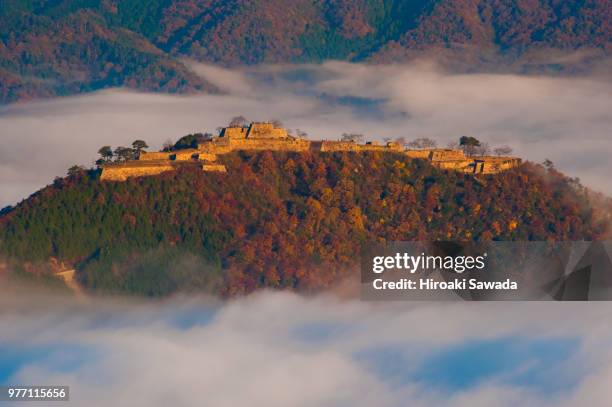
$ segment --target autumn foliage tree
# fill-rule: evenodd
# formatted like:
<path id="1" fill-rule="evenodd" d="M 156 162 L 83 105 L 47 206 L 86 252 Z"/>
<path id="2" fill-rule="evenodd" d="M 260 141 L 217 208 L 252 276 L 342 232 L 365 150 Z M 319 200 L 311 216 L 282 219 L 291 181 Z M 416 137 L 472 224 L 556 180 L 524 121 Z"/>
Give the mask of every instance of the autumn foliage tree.
<path id="1" fill-rule="evenodd" d="M 100 182 L 93 171 L 58 180 L 0 216 L 0 256 L 18 264 L 44 264 L 51 256 L 76 267 L 79 281 L 91 289 L 161 296 L 179 290 L 206 290 L 227 295 L 240 295 L 264 286 L 309 291 L 328 287 L 358 270 L 358 254 L 367 242 L 426 240 L 586 240 L 607 237 L 611 203 L 550 166 L 546 167 L 529 163 L 501 174 L 475 177 L 458 172 L 439 170 L 424 160 L 413 160 L 400 153 L 299 152 L 235 152 L 220 157 L 228 173 L 205 173 L 194 166 L 182 166 L 175 172 L 120 182 Z"/>

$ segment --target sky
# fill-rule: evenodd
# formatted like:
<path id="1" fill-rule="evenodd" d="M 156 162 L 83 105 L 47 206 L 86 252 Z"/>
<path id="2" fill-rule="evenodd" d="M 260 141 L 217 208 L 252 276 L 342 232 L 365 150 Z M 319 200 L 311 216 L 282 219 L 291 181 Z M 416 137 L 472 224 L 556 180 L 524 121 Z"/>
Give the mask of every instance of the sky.
<path id="1" fill-rule="evenodd" d="M 184 297 L 155 302 L 110 298 L 71 299 L 44 292 L 11 290 L 0 295 L 0 383 L 54 385 L 70 385 L 72 405 L 103 406 L 187 406 L 200 405 L 229 406 L 345 406 L 609 406 L 609 384 L 612 379 L 612 328 L 609 323 L 612 313 L 609 303 L 500 302 L 488 303 L 369 302 L 339 298 L 330 294 L 306 297 L 284 292 L 265 292 L 223 303 L 204 298 Z"/>
<path id="2" fill-rule="evenodd" d="M 559 169 L 597 190 L 612 194 L 612 187 L 607 179 L 612 170 L 610 135 L 612 131 L 612 84 L 602 78 L 529 76 L 510 74 L 457 74 L 446 72 L 431 62 L 422 61 L 404 65 L 375 66 L 332 61 L 317 65 L 283 65 L 233 69 L 190 63 L 193 70 L 221 88 L 221 94 L 184 96 L 138 93 L 124 89 L 112 89 L 90 94 L 3 106 L 0 110 L 0 206 L 15 204 L 59 176 L 74 164 L 92 166 L 102 145 L 129 145 L 134 139 L 144 139 L 156 150 L 168 139 L 174 140 L 191 132 L 214 132 L 238 114 L 253 120 L 280 119 L 289 129 L 306 131 L 312 139 L 338 139 L 342 133 L 361 133 L 371 140 L 402 136 L 409 140 L 421 137 L 435 138 L 442 147 L 464 135 L 474 136 L 494 146 L 507 145 L 513 147 L 516 155 L 535 162 L 551 159 Z"/>

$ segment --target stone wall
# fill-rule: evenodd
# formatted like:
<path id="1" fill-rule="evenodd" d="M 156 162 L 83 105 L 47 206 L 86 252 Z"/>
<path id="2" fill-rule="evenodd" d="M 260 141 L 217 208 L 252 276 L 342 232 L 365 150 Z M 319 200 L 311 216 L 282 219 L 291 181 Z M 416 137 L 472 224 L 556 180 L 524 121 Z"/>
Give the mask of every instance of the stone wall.
<path id="1" fill-rule="evenodd" d="M 476 173 L 489 174 L 493 174 L 512 169 L 517 167 L 521 164 L 522 160 L 518 158 L 512 157 L 481 156 L 474 158 L 475 162 L 483 164 L 476 168 Z"/>
<path id="2" fill-rule="evenodd" d="M 231 142 L 238 140 L 224 137 L 218 137 L 206 142 L 202 143 L 198 145 L 198 150 L 202 155 L 202 153 L 209 154 L 226 154 L 232 151 Z M 240 140 L 245 140 L 243 139 L 237 139 Z"/>
<path id="3" fill-rule="evenodd" d="M 217 160 L 217 156 L 216 154 L 203 152 L 198 151 L 197 154 L 197 159 L 201 161 L 206 161 L 213 162 Z"/>
<path id="4" fill-rule="evenodd" d="M 141 152 L 137 160 L 143 162 L 162 161 L 187 161 L 189 160 L 216 161 L 217 157 L 216 154 L 204 152 L 198 149 L 187 149 L 183 150 L 179 150 L 170 152 Z"/>
<path id="5" fill-rule="evenodd" d="M 367 143 L 364 145 L 359 145 L 359 151 L 372 151 L 395 152 L 402 152 L 404 151 L 403 147 L 399 144 L 395 142 L 390 142 L 384 145 L 381 145 L 377 143 Z"/>
<path id="6" fill-rule="evenodd" d="M 139 161 L 144 161 L 165 160 L 169 160 L 172 153 L 168 152 L 151 152 L 141 151 L 138 158 Z"/>
<path id="7" fill-rule="evenodd" d="M 357 152 L 370 151 L 393 152 L 402 152 L 403 148 L 397 143 L 389 143 L 385 145 L 375 144 L 377 143 L 365 144 L 361 144 L 351 141 L 322 141 L 319 148 L 321 152 L 331 152 L 350 151 Z"/>
<path id="8" fill-rule="evenodd" d="M 462 171 L 463 172 L 473 174 L 494 174 L 512 169 L 517 167 L 522 163 L 521 159 L 512 157 L 475 157 L 471 158 L 466 158 L 462 160 L 444 160 L 430 161 L 433 166 L 441 169 Z"/>
<path id="9" fill-rule="evenodd" d="M 227 172 L 226 168 L 224 165 L 220 164 L 203 164 L 202 166 L 202 170 L 206 172 Z"/>
<path id="10" fill-rule="evenodd" d="M 264 150 L 287 151 L 307 151 L 310 147 L 310 141 L 296 138 L 272 139 L 264 138 L 266 139 L 258 139 L 230 140 L 230 150 Z"/>
<path id="11" fill-rule="evenodd" d="M 342 141 L 322 141 L 320 145 L 320 151 L 324 152 L 347 151 L 358 151 L 359 146 L 356 142 Z"/>
<path id="12" fill-rule="evenodd" d="M 435 148 L 433 149 L 420 149 L 406 150 L 405 153 L 408 157 L 413 158 L 418 158 L 427 159 L 431 161 L 446 161 L 465 160 L 466 156 L 462 150 L 448 149 Z"/>
<path id="13" fill-rule="evenodd" d="M 431 149 L 430 152 L 430 157 L 429 157 L 431 161 L 437 161 L 458 160 L 465 160 L 466 156 L 462 150 L 446 149 Z"/>
<path id="14" fill-rule="evenodd" d="M 423 159 L 429 159 L 431 152 L 431 150 L 406 150 L 405 153 L 408 157 L 412 158 Z"/>
<path id="15" fill-rule="evenodd" d="M 473 167 L 471 170 L 469 167 L 473 162 L 473 160 L 465 159 L 461 160 L 445 160 L 431 161 L 432 165 L 438 168 L 448 170 L 452 170 L 468 172 L 473 172 Z"/>
<path id="16" fill-rule="evenodd" d="M 426 159 L 434 166 L 441 169 L 461 171 L 466 173 L 475 174 L 493 174 L 512 169 L 518 167 L 521 163 L 520 158 L 510 157 L 484 156 L 466 157 L 462 150 L 444 149 L 420 149 L 418 150 L 406 150 L 405 153 L 408 157 L 415 158 Z"/>
<path id="17" fill-rule="evenodd" d="M 168 162 L 161 161 L 161 162 L 144 165 L 141 163 L 136 162 L 121 164 L 112 164 L 103 166 L 100 179 L 104 181 L 125 181 L 129 178 L 134 177 L 151 176 L 174 170 L 173 165 Z"/>
<path id="18" fill-rule="evenodd" d="M 247 138 L 257 139 L 264 138 L 287 138 L 288 136 L 286 129 L 282 128 L 277 128 L 271 123 L 252 123 L 248 129 Z"/>
<path id="19" fill-rule="evenodd" d="M 239 139 L 258 139 L 281 138 L 286 138 L 289 136 L 285 128 L 276 128 L 272 123 L 264 122 L 252 122 L 248 128 L 244 127 L 227 127 L 222 129 L 220 133 L 220 138 Z"/>
<path id="20" fill-rule="evenodd" d="M 199 153 L 199 151 L 195 149 L 186 149 L 182 150 L 178 150 L 173 152 L 169 155 L 170 160 L 179 161 L 186 161 L 191 160 L 198 159 Z"/>
<path id="21" fill-rule="evenodd" d="M 263 150 L 286 151 L 307 151 L 310 147 L 310 142 L 307 140 L 289 137 L 285 138 L 238 139 L 234 138 L 225 139 L 221 138 L 212 140 L 208 142 L 200 144 L 198 148 L 200 155 L 205 154 L 215 155 L 224 154 L 239 150 Z"/>
<path id="22" fill-rule="evenodd" d="M 363 152 L 370 151 L 402 153 L 411 158 L 428 160 L 435 167 L 446 170 L 453 170 L 473 174 L 493 174 L 519 166 L 522 160 L 512 157 L 494 157 L 490 156 L 466 157 L 462 150 L 435 148 L 431 149 L 405 150 L 400 144 L 393 142 L 382 145 L 376 142 L 361 144 L 351 141 L 311 141 L 290 136 L 284 128 L 276 128 L 272 123 L 251 123 L 250 127 L 227 127 L 222 130 L 220 136 L 199 144 L 197 149 L 187 149 L 168 152 L 141 152 L 138 160 L 120 164 L 103 165 L 101 180 L 124 181 L 130 177 L 148 176 L 174 170 L 176 165 L 199 162 L 203 171 L 227 172 L 225 166 L 216 162 L 217 156 L 239 150 L 261 150 L 302 152 L 310 150 L 324 152 Z"/>
<path id="23" fill-rule="evenodd" d="M 220 133 L 220 137 L 225 138 L 246 138 L 248 128 L 238 127 L 227 127 L 222 129 Z"/>

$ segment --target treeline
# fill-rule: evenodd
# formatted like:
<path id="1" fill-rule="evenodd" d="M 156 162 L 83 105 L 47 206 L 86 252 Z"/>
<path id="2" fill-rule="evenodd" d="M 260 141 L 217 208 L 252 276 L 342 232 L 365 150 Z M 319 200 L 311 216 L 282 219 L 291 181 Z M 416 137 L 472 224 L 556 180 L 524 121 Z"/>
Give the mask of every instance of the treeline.
<path id="1" fill-rule="evenodd" d="M 76 265 L 80 281 L 89 288 L 161 296 L 181 289 L 202 289 L 234 295 L 265 287 L 311 290 L 329 286 L 356 268 L 361 245 L 372 241 L 417 240 L 574 240 L 603 238 L 608 232 L 610 201 L 589 192 L 576 181 L 560 174 L 549 162 L 547 167 L 528 163 L 502 174 L 477 178 L 457 172 L 440 171 L 422 160 L 412 160 L 399 153 L 286 153 L 266 151 L 257 153 L 239 152 L 221 157 L 229 173 L 204 173 L 188 166 L 172 173 L 120 182 L 99 182 L 96 171 L 82 171 L 55 182 L 0 217 L 0 254 L 17 264 L 42 264 L 51 256 Z"/>
<path id="2" fill-rule="evenodd" d="M 106 163 L 115 162 L 119 162 L 137 159 L 140 152 L 148 147 L 147 143 L 142 140 L 135 140 L 130 147 L 119 146 L 113 150 L 111 146 L 103 146 L 98 151 L 100 158 L 95 162 L 98 166 Z"/>

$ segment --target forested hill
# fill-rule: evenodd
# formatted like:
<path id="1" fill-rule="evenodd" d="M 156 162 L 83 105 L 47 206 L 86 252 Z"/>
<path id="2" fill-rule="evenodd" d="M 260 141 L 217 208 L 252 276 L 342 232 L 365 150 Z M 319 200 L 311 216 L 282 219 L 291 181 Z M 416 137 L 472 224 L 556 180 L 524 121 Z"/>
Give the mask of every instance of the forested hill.
<path id="1" fill-rule="evenodd" d="M 252 291 L 260 287 L 289 288 L 304 291 L 328 287 L 356 268 L 360 249 L 365 242 L 392 240 L 547 240 L 597 239 L 607 236 L 611 202 L 589 192 L 577 182 L 548 167 L 526 163 L 516 169 L 496 175 L 475 177 L 457 172 L 438 170 L 423 160 L 412 160 L 399 153 L 285 153 L 268 151 L 257 153 L 233 153 L 221 157 L 228 173 L 205 173 L 188 164 L 176 172 L 121 182 L 100 182 L 96 171 L 82 171 L 56 181 L 0 216 L 0 259 L 25 273 L 44 273 L 51 257 L 76 267 L 78 280 L 88 288 L 154 296 L 168 294 L 178 290 L 203 290 L 233 295 Z"/>
<path id="2" fill-rule="evenodd" d="M 44 96 L 68 94 L 114 86 L 126 86 L 139 89 L 172 92 L 209 91 L 215 89 L 190 71 L 179 58 L 186 56 L 200 61 L 230 65 L 296 62 L 316 62 L 328 59 L 384 62 L 408 60 L 423 51 L 441 54 L 450 51 L 450 60 L 460 60 L 467 65 L 478 64 L 499 54 L 507 57 L 503 63 L 510 63 L 525 56 L 527 61 L 537 60 L 550 49 L 565 52 L 580 51 L 594 57 L 608 56 L 612 40 L 612 6 L 609 0 L 552 0 L 532 1 L 496 0 L 128 0 L 3 0 L 0 4 L 0 103 Z M 576 58 L 553 61 L 551 69 L 562 70 Z"/>

